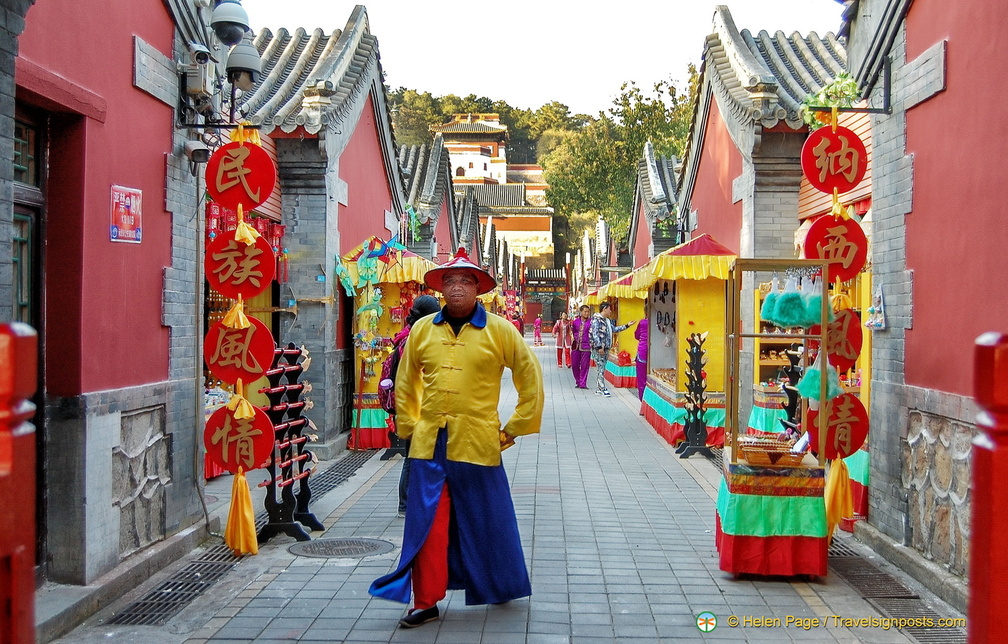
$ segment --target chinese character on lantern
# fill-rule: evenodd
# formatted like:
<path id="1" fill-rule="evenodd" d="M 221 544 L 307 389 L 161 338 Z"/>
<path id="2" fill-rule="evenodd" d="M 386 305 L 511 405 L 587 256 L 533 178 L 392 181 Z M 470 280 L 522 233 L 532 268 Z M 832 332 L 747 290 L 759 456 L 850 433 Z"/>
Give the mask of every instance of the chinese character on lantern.
<path id="1" fill-rule="evenodd" d="M 847 393 L 829 400 L 830 412 L 824 448 L 824 455 L 826 459 L 846 458 L 858 450 L 864 443 L 867 437 L 868 429 L 867 413 L 862 403 L 854 394 Z M 819 446 L 820 414 L 818 410 L 809 410 L 808 415 L 809 430 L 812 448 L 818 450 Z"/>
<path id="2" fill-rule="evenodd" d="M 835 367 L 841 373 L 845 372 L 854 366 L 861 352 L 863 334 L 857 314 L 852 309 L 845 309 L 836 313 L 834 321 L 828 323 L 828 336 L 827 355 L 829 363 Z M 817 335 L 821 333 L 819 325 L 814 325 L 809 330 L 809 335 Z M 811 348 L 816 350 L 818 342 L 811 342 Z"/>
<path id="3" fill-rule="evenodd" d="M 254 416 L 247 418 L 237 418 L 234 411 L 225 406 L 213 413 L 207 422 L 204 432 L 204 443 L 209 458 L 220 467 L 232 473 L 236 473 L 240 466 L 245 472 L 260 467 L 270 458 L 274 443 L 274 432 L 272 423 L 266 413 L 260 409 L 254 408 Z"/>
<path id="4" fill-rule="evenodd" d="M 837 125 L 835 133 L 829 125 L 812 132 L 804 144 L 801 154 L 801 166 L 804 174 L 812 186 L 821 191 L 831 193 L 835 190 L 839 193 L 850 191 L 861 182 L 867 169 L 867 151 L 861 139 L 849 129 Z"/>
<path id="5" fill-rule="evenodd" d="M 851 219 L 838 219 L 830 215 L 825 215 L 817 219 L 809 229 L 804 246 L 805 257 L 809 259 L 824 259 L 829 261 L 829 283 L 852 280 L 864 267 L 867 260 L 867 238 L 859 223 Z"/>
<path id="6" fill-rule="evenodd" d="M 240 204 L 247 211 L 257 207 L 264 202 L 271 194 L 275 185 L 277 174 L 276 168 L 268 153 L 260 146 L 249 143 L 232 142 L 217 149 L 207 163 L 205 178 L 208 192 L 213 200 L 228 208 L 236 210 Z"/>
<path id="7" fill-rule="evenodd" d="M 240 379 L 244 382 L 253 382 L 263 376 L 272 363 L 275 349 L 274 340 L 268 327 L 258 319 L 249 317 L 250 326 L 244 329 L 227 327 L 221 321 L 213 325 L 207 335 L 204 344 L 204 360 L 213 374 L 222 380 L 234 384 Z"/>
<path id="8" fill-rule="evenodd" d="M 248 299 L 264 291 L 270 284 L 274 277 L 276 270 L 275 256 L 269 242 L 262 236 L 258 237 L 254 244 L 250 245 L 235 239 L 235 231 L 220 233 L 208 247 L 205 260 L 206 278 L 213 289 L 232 299 L 236 299 L 239 294 Z"/>

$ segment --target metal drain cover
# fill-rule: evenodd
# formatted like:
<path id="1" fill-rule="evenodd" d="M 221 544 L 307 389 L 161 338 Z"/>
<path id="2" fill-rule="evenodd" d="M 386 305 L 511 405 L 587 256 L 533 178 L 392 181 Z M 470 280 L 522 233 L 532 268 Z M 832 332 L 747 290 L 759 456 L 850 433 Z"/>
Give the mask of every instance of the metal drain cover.
<path id="1" fill-rule="evenodd" d="M 294 543 L 287 548 L 293 555 L 323 558 L 360 558 L 382 554 L 392 551 L 395 546 L 391 543 L 383 540 L 363 538 L 338 539 L 334 538 L 325 538 L 308 541 Z"/>

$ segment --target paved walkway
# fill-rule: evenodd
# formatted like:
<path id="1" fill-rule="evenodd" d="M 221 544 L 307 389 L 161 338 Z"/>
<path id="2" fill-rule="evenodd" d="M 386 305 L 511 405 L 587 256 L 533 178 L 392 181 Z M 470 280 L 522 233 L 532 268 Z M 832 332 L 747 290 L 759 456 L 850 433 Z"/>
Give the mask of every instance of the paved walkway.
<path id="1" fill-rule="evenodd" d="M 268 541 L 257 556 L 243 558 L 213 589 L 161 627 L 115 626 L 105 622 L 144 591 L 143 587 L 59 641 L 67 643 L 127 642 L 165 644 L 317 642 L 551 643 L 652 642 L 676 640 L 894 642 L 911 641 L 896 629 L 845 628 L 834 623 L 810 630 L 785 623 L 790 619 L 835 616 L 852 619 L 879 616 L 879 612 L 836 574 L 812 583 L 788 580 L 736 579 L 718 569 L 714 538 L 714 510 L 719 474 L 716 466 L 700 456 L 680 460 L 638 413 L 636 390 L 618 390 L 608 399 L 574 388 L 570 370 L 556 368 L 554 347 L 535 348 L 544 367 L 547 403 L 541 435 L 521 438 L 504 455 L 533 586 L 533 597 L 498 606 L 465 606 L 462 592 L 453 590 L 441 604 L 442 620 L 410 630 L 396 628 L 405 606 L 368 596 L 370 581 L 390 570 L 398 560 L 403 520 L 395 516 L 401 459 L 370 458 L 350 480 L 311 502 L 313 511 L 327 527 L 324 538 L 378 538 L 396 544 L 392 553 L 358 559 L 322 559 L 291 555 L 287 547 L 295 542 L 284 535 Z M 963 617 L 889 566 L 886 570 L 917 590 L 938 615 Z M 214 512 L 226 512 L 229 477 L 210 482 L 209 493 L 217 497 Z M 781 625 L 730 627 L 730 616 L 779 619 Z M 695 617 L 706 610 L 718 616 L 718 628 L 707 634 L 699 632 Z M 514 389 L 507 386 L 501 404 L 502 418 L 515 404 Z M 843 532 L 847 546 L 874 555 Z"/>

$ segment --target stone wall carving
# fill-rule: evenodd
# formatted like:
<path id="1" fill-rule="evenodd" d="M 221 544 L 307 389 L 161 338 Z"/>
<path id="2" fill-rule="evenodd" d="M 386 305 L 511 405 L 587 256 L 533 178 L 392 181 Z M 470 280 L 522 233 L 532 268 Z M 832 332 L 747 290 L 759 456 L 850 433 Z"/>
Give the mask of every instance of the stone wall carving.
<path id="1" fill-rule="evenodd" d="M 112 449 L 112 494 L 113 506 L 119 509 L 119 535 L 120 553 L 124 556 L 163 539 L 165 535 L 165 505 L 166 487 L 171 481 L 171 451 L 170 438 L 165 432 L 165 408 L 160 406 L 130 414 L 123 414 L 121 420 L 121 442 Z"/>
<path id="2" fill-rule="evenodd" d="M 912 408 L 909 412 L 907 436 L 903 446 L 903 484 L 908 493 L 908 509 L 910 517 L 911 546 L 936 563 L 944 566 L 957 575 L 965 575 L 968 569 L 970 506 L 971 448 L 975 432 L 974 425 Z"/>

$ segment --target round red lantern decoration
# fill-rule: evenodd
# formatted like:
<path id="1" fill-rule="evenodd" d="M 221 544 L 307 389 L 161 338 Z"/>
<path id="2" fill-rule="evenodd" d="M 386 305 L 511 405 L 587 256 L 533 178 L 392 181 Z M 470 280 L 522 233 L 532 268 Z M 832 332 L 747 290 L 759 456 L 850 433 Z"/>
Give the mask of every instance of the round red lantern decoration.
<path id="1" fill-rule="evenodd" d="M 275 350 L 275 344 L 269 328 L 257 318 L 249 317 L 250 326 L 245 329 L 230 328 L 219 322 L 213 325 L 205 338 L 204 347 L 204 361 L 214 375 L 223 381 L 234 384 L 240 379 L 245 383 L 250 383 L 262 377 L 272 364 Z"/>
<path id="2" fill-rule="evenodd" d="M 862 348 L 863 333 L 859 317 L 852 309 L 845 309 L 835 313 L 834 320 L 828 324 L 829 333 L 828 337 L 827 356 L 829 363 L 835 367 L 840 373 L 844 373 L 855 365 Z M 820 325 L 814 325 L 809 330 L 810 335 L 820 335 Z M 818 347 L 818 342 L 814 341 L 810 343 L 810 348 L 814 350 Z"/>
<path id="3" fill-rule="evenodd" d="M 246 472 L 261 467 L 270 459 L 275 441 L 273 425 L 268 415 L 261 409 L 254 407 L 254 417 L 241 419 L 235 417 L 235 412 L 224 406 L 212 414 L 206 424 L 204 432 L 204 444 L 209 458 L 218 466 L 232 473 L 237 473 L 239 466 Z"/>
<path id="4" fill-rule="evenodd" d="M 829 401 L 830 412 L 824 449 L 825 458 L 830 459 L 849 456 L 856 452 L 866 441 L 868 430 L 868 415 L 862 403 L 854 394 L 846 393 Z M 819 445 L 819 411 L 809 409 L 808 420 L 811 447 L 817 451 Z"/>
<path id="5" fill-rule="evenodd" d="M 868 156 L 864 144 L 854 132 L 847 128 L 838 126 L 835 132 L 828 126 L 813 131 L 805 141 L 801 154 L 801 166 L 804 174 L 812 186 L 821 191 L 831 193 L 836 189 L 840 194 L 849 191 L 858 185 L 864 177 L 867 167 Z"/>
<path id="6" fill-rule="evenodd" d="M 249 143 L 231 142 L 217 149 L 211 156 L 207 163 L 205 174 L 207 190 L 213 200 L 230 209 L 237 210 L 240 204 L 246 211 L 253 209 L 266 201 L 274 189 L 277 177 L 276 167 L 268 153 L 260 146 Z"/>
<path id="7" fill-rule="evenodd" d="M 825 259 L 830 262 L 828 274 L 830 283 L 851 280 L 864 268 L 867 260 L 867 239 L 859 223 L 852 219 L 837 219 L 829 214 L 818 218 L 809 228 L 804 245 L 804 254 L 807 259 Z"/>
<path id="8" fill-rule="evenodd" d="M 247 300 L 267 289 L 275 276 L 276 268 L 275 254 L 269 242 L 261 236 L 256 239 L 255 243 L 250 245 L 236 239 L 234 231 L 220 233 L 210 244 L 205 255 L 205 274 L 211 288 L 231 299 L 236 299 L 240 295 Z"/>

